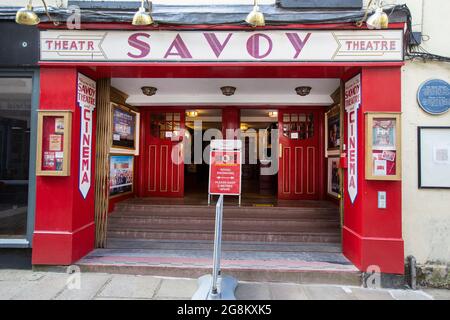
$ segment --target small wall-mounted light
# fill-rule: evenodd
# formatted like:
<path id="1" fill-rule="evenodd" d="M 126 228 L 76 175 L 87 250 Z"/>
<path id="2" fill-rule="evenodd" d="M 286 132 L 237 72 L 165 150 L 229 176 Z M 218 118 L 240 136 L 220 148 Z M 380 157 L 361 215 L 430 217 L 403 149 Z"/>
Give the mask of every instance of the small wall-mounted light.
<path id="1" fill-rule="evenodd" d="M 268 113 L 269 117 L 274 118 L 278 117 L 278 112 L 276 111 L 271 111 Z"/>
<path id="2" fill-rule="evenodd" d="M 147 96 L 152 96 L 156 94 L 157 88 L 155 87 L 149 86 L 145 86 L 141 88 L 143 94 Z"/>
<path id="3" fill-rule="evenodd" d="M 31 26 L 36 25 L 40 23 L 40 19 L 36 13 L 34 12 L 32 4 L 32 0 L 29 0 L 28 4 L 23 8 L 19 9 L 16 13 L 15 22 L 18 24 Z M 45 11 L 45 13 L 50 21 L 56 26 L 59 25 L 59 22 L 53 20 L 48 11 L 48 7 L 45 1 L 46 0 L 41 0 L 43 4 Z"/>
<path id="4" fill-rule="evenodd" d="M 146 12 L 146 10 L 144 6 L 144 0 L 141 0 L 141 5 L 138 11 L 134 14 L 132 22 L 132 25 L 140 26 L 149 25 L 153 24 L 153 19 L 151 15 L 152 7 L 152 3 L 147 0 L 146 1 L 147 5 L 149 9 L 149 12 Z"/>
<path id="5" fill-rule="evenodd" d="M 260 12 L 259 7 L 257 3 L 257 0 L 254 0 L 254 5 L 252 10 L 247 16 L 245 20 L 247 23 L 254 27 L 263 26 L 265 26 L 265 20 L 264 16 L 262 12 Z"/>
<path id="6" fill-rule="evenodd" d="M 378 7 L 373 15 L 368 18 L 366 23 L 369 30 L 370 29 L 387 29 L 389 25 L 389 20 L 388 16 L 383 10 L 381 7 Z"/>
<path id="7" fill-rule="evenodd" d="M 295 88 L 296 93 L 301 96 L 306 96 L 310 94 L 312 88 L 309 86 L 300 86 Z"/>
<path id="8" fill-rule="evenodd" d="M 195 110 L 190 110 L 186 111 L 186 116 L 192 118 L 196 117 L 198 116 L 198 112 Z"/>
<path id="9" fill-rule="evenodd" d="M 235 91 L 236 91 L 236 87 L 230 86 L 224 86 L 220 88 L 222 92 L 222 94 L 226 96 L 230 96 L 234 95 Z"/>

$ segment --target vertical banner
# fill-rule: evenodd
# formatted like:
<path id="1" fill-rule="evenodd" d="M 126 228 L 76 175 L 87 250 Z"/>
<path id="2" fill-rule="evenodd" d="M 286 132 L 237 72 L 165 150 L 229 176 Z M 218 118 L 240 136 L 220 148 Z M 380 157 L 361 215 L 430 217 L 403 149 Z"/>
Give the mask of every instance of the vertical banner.
<path id="1" fill-rule="evenodd" d="M 345 83 L 345 108 L 347 115 L 347 155 L 348 159 L 347 180 L 347 190 L 352 204 L 354 203 L 358 192 L 358 152 L 357 148 L 358 142 L 358 112 L 361 102 L 361 74 L 359 74 L 354 77 Z"/>
<path id="2" fill-rule="evenodd" d="M 80 109 L 80 119 L 81 123 L 80 138 L 80 148 L 79 181 L 79 189 L 84 199 L 86 198 L 91 186 L 92 172 L 92 137 L 93 115 L 96 104 L 96 82 L 80 73 L 78 73 L 77 88 L 77 102 Z"/>

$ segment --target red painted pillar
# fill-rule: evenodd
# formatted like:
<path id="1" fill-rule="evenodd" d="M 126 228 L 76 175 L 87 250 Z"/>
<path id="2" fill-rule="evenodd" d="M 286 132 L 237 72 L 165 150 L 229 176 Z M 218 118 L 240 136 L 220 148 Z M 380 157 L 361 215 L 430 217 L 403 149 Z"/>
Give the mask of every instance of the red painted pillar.
<path id="1" fill-rule="evenodd" d="M 231 107 L 227 107 L 222 110 L 222 131 L 223 137 L 224 139 L 231 138 L 229 139 L 235 138 L 235 136 L 231 137 L 227 137 L 226 134 L 226 130 L 235 130 L 240 129 L 240 109 Z"/>
<path id="2" fill-rule="evenodd" d="M 343 253 L 348 258 L 362 271 L 367 271 L 369 266 L 379 266 L 381 273 L 398 274 L 404 274 L 404 248 L 402 236 L 402 214 L 401 181 L 373 181 L 365 179 L 365 112 L 401 112 L 401 70 L 398 66 L 392 68 L 362 68 L 362 102 L 358 112 L 358 141 L 357 145 L 358 155 L 358 193 L 354 203 L 350 201 L 347 190 L 347 171 L 344 175 L 344 217 L 343 240 Z M 378 191 L 385 191 L 387 195 L 387 209 L 378 209 Z M 344 126 L 347 131 L 347 118 L 345 117 Z M 346 81 L 354 75 L 351 75 L 343 81 Z M 347 133 L 344 141 L 347 145 Z"/>
<path id="3" fill-rule="evenodd" d="M 66 177 L 38 176 L 36 182 L 36 206 L 35 229 L 33 240 L 32 263 L 42 265 L 67 265 L 75 262 L 94 248 L 95 227 L 94 222 L 94 199 L 95 137 L 95 110 L 92 130 L 91 185 L 85 200 L 78 188 L 80 147 L 81 112 L 76 102 L 77 82 L 77 68 L 50 68 L 42 67 L 40 71 L 41 78 L 40 110 L 68 110 L 72 111 L 70 175 Z"/>

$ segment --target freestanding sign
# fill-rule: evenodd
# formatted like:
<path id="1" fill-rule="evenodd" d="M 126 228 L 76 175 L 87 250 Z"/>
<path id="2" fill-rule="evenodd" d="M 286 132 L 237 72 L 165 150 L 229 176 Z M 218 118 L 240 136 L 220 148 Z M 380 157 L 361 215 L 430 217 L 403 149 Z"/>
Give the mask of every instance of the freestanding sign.
<path id="1" fill-rule="evenodd" d="M 357 75 L 345 83 L 345 109 L 347 113 L 347 137 L 348 135 L 347 144 L 348 164 L 347 177 L 347 189 L 351 202 L 354 203 L 358 192 L 358 153 L 357 149 L 358 139 L 358 111 L 361 101 L 361 74 Z"/>
<path id="2" fill-rule="evenodd" d="M 239 196 L 239 203 L 240 205 L 241 183 L 241 156 L 242 142 L 239 140 L 212 140 L 210 148 L 210 160 L 209 195 L 234 195 Z"/>
<path id="3" fill-rule="evenodd" d="M 91 168 L 92 164 L 92 135 L 93 113 L 96 106 L 96 82 L 80 73 L 78 73 L 77 90 L 77 102 L 81 112 L 80 121 L 81 121 L 80 142 L 80 153 L 79 176 L 79 189 L 84 199 L 86 198 L 91 186 L 92 172 Z"/>

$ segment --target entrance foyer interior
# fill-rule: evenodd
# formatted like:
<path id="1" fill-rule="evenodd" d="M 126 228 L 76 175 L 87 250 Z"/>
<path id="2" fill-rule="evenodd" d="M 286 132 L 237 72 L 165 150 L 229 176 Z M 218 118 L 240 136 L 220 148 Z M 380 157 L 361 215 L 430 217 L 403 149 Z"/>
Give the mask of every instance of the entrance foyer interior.
<path id="1" fill-rule="evenodd" d="M 187 242 L 192 250 L 200 250 L 213 240 L 214 208 L 207 205 L 209 166 L 207 162 L 207 148 L 211 139 L 227 136 L 227 130 L 239 130 L 235 138 L 241 138 L 244 147 L 242 173 L 242 206 L 238 207 L 238 197 L 225 197 L 224 240 L 235 249 L 270 252 L 276 243 L 278 251 L 315 250 L 321 253 L 340 253 L 340 223 L 339 200 L 330 196 L 326 189 L 327 166 L 324 151 L 324 114 L 332 106 L 338 104 L 338 99 L 332 95 L 339 91 L 340 79 L 306 78 L 301 79 L 245 78 L 172 79 L 160 78 L 112 78 L 111 85 L 126 95 L 125 104 L 140 113 L 140 152 L 135 161 L 138 168 L 135 178 L 136 185 L 132 194 L 113 199 L 107 229 L 107 249 L 144 249 L 167 250 L 168 247 Z M 185 140 L 192 142 L 199 133 L 202 155 L 199 160 L 194 154 L 194 144 L 185 144 L 182 148 L 184 163 L 175 163 L 171 156 L 179 143 Z M 234 95 L 224 95 L 221 88 L 225 86 L 234 86 Z M 310 94 L 299 95 L 295 89 L 299 87 L 311 87 Z M 264 167 L 276 166 L 273 175 L 262 175 Z M 148 96 L 141 89 L 150 86 L 157 89 L 155 94 Z M 305 243 L 313 246 L 305 250 Z"/>

